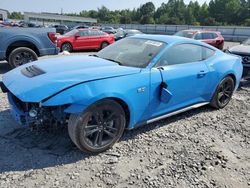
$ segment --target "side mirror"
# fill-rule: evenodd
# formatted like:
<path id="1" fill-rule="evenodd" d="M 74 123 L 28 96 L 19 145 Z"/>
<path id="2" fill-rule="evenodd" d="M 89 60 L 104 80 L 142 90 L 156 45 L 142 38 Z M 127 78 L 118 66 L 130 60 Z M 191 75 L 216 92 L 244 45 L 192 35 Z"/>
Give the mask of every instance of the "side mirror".
<path id="1" fill-rule="evenodd" d="M 161 90 L 160 96 L 160 100 L 165 103 L 168 103 L 172 97 L 172 93 L 166 88 L 168 87 L 166 83 L 164 82 L 162 82 L 160 86 Z"/>
<path id="2" fill-rule="evenodd" d="M 81 36 L 79 35 L 81 34 L 77 33 L 75 34 L 75 38 L 77 38 Z"/>

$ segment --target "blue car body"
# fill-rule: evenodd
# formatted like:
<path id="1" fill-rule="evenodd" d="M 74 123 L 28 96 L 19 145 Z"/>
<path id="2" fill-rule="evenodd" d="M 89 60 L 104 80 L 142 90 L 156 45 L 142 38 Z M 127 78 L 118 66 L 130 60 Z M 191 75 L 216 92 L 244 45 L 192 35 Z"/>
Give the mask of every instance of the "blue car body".
<path id="1" fill-rule="evenodd" d="M 193 105 L 206 104 L 210 102 L 218 85 L 227 75 L 231 75 L 235 81 L 235 91 L 238 87 L 241 79 L 243 69 L 240 58 L 225 53 L 213 47 L 201 42 L 189 39 L 177 37 L 156 35 L 140 35 L 131 37 L 163 42 L 167 45 L 150 61 L 150 63 L 144 68 L 121 66 L 113 62 L 96 57 L 86 56 L 73 56 L 43 60 L 21 66 L 7 73 L 3 77 L 3 86 L 8 93 L 13 114 L 18 122 L 25 125 L 29 124 L 29 118 L 27 112 L 23 112 L 18 109 L 15 100 L 22 101 L 22 103 L 37 103 L 41 107 L 47 107 L 66 106 L 62 111 L 66 114 L 75 114 L 83 112 L 92 104 L 102 99 L 111 98 L 119 102 L 128 109 L 129 117 L 127 128 L 131 129 L 139 125 L 151 122 L 151 120 L 166 114 L 172 114 L 176 111 Z M 214 55 L 204 61 L 160 67 L 155 66 L 163 54 L 169 50 L 173 45 L 188 43 L 204 46 L 215 51 Z M 162 81 L 166 82 L 168 87 L 162 91 L 161 87 Z M 22 71 L 27 69 L 30 71 L 27 76 Z M 24 119 L 20 118 L 21 115 Z"/>

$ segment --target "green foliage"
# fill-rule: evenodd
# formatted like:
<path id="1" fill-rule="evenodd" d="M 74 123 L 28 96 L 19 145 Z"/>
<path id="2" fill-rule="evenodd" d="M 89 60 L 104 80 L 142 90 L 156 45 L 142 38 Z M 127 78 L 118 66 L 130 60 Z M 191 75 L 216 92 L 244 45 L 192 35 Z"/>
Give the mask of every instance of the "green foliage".
<path id="1" fill-rule="evenodd" d="M 250 26 L 250 0 L 212 0 L 208 3 L 200 4 L 195 0 L 190 1 L 189 4 L 185 4 L 183 0 L 169 0 L 165 2 L 167 3 L 162 3 L 161 6 L 156 9 L 155 5 L 151 2 L 148 2 L 140 6 L 139 8 L 131 10 L 128 9 L 111 11 L 107 7 L 103 6 L 96 10 L 92 10 L 86 11 L 84 10 L 79 13 L 72 13 L 67 15 L 96 18 L 100 23 L 129 24 L 133 23 L 148 24 L 173 24 L 180 25 L 182 24 L 193 25 L 243 25 Z M 23 19 L 22 13 L 18 12 L 12 12 L 9 16 L 9 18 L 16 19 Z"/>
<path id="2" fill-rule="evenodd" d="M 8 18 L 12 19 L 16 19 L 20 20 L 23 19 L 23 14 L 22 16 L 21 12 L 13 12 L 9 14 L 8 17 Z"/>
<path id="3" fill-rule="evenodd" d="M 245 26 L 250 26 L 250 19 L 246 19 L 244 23 Z"/>

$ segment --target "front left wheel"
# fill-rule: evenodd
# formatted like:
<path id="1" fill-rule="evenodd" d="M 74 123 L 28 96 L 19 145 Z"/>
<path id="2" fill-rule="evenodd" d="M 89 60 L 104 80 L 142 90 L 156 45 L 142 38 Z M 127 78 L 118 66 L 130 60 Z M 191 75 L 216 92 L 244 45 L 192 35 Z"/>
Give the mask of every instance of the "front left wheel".
<path id="1" fill-rule="evenodd" d="M 123 109 L 120 104 L 113 100 L 109 99 L 105 99 L 96 103 L 91 106 L 84 112 L 80 114 L 72 114 L 69 119 L 68 128 L 69 135 L 71 139 L 79 149 L 86 152 L 97 153 L 102 152 L 108 149 L 113 146 L 113 144 L 117 142 L 121 137 L 124 131 L 126 123 L 125 114 Z"/>
<path id="2" fill-rule="evenodd" d="M 61 49 L 62 53 L 64 51 L 71 52 L 73 49 L 71 44 L 67 42 L 63 44 L 62 43 Z"/>

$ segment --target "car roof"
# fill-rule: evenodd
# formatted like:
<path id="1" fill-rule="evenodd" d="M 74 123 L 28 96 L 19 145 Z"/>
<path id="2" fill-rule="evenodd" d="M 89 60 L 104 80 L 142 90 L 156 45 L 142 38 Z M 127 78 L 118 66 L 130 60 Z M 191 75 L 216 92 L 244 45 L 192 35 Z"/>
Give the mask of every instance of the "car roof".
<path id="1" fill-rule="evenodd" d="M 217 50 L 217 49 L 205 43 L 201 42 L 200 41 L 188 38 L 182 37 L 171 35 L 154 35 L 144 34 L 140 34 L 138 35 L 132 36 L 132 38 L 139 38 L 144 39 L 153 40 L 166 43 L 169 44 L 184 43 L 191 43 L 201 45 Z"/>
<path id="2" fill-rule="evenodd" d="M 137 35 L 133 37 L 136 38 L 140 38 L 145 39 L 154 40 L 170 44 L 172 43 L 181 42 L 194 42 L 194 40 L 187 38 L 171 35 L 172 36 L 168 35 L 153 35 L 147 34 L 143 34 L 141 35 Z"/>

